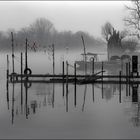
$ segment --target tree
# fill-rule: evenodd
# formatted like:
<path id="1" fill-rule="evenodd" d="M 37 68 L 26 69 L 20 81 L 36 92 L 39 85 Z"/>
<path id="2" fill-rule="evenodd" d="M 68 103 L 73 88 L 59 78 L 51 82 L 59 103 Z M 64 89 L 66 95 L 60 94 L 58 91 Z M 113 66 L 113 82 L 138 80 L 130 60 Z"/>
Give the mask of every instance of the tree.
<path id="1" fill-rule="evenodd" d="M 125 17 L 124 19 L 126 26 L 132 27 L 134 30 L 134 31 L 133 35 L 137 35 L 138 38 L 140 38 L 140 0 L 133 0 L 132 2 L 132 6 L 129 6 L 125 5 L 126 8 L 129 12 L 129 16 Z"/>
<path id="2" fill-rule="evenodd" d="M 107 42 L 108 42 L 108 41 L 110 37 L 113 33 L 113 25 L 112 27 L 111 23 L 107 22 L 103 25 L 105 26 L 102 26 L 101 32 L 103 37 L 105 38 Z"/>
<path id="3" fill-rule="evenodd" d="M 48 20 L 44 18 L 40 18 L 38 19 L 32 24 L 31 24 L 29 28 L 30 32 L 34 38 L 34 40 L 35 40 L 42 44 L 46 44 L 46 42 L 48 42 L 50 40 L 51 36 L 55 31 L 56 33 L 56 31 L 53 24 Z"/>

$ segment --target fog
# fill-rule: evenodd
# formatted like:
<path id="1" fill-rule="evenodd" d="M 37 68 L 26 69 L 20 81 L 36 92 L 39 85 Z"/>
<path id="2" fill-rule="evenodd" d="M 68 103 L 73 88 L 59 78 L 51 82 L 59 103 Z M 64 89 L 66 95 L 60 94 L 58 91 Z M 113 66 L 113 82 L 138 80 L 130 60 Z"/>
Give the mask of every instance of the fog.
<path id="1" fill-rule="evenodd" d="M 81 30 L 88 32 L 92 35 L 97 36 L 101 36 L 101 27 L 106 21 L 110 21 L 116 29 L 121 30 L 124 26 L 124 24 L 122 20 L 126 14 L 126 11 L 124 7 L 124 4 L 130 4 L 130 1 L 64 1 L 12 1 L 1 1 L 0 4 L 0 11 L 1 23 L 0 30 L 7 31 L 5 30 L 13 28 L 17 30 L 18 30 L 23 27 L 27 26 L 35 20 L 36 18 L 43 17 L 50 20 L 50 21 L 54 23 L 55 26 L 59 31 L 70 30 L 74 32 Z"/>

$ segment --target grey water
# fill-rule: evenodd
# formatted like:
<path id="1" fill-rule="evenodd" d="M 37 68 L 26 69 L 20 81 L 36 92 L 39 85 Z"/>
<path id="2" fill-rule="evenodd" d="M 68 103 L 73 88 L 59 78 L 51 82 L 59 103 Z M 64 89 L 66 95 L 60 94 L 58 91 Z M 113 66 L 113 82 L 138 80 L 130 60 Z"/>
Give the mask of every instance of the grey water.
<path id="1" fill-rule="evenodd" d="M 140 138 L 140 128 L 139 105 L 139 101 L 135 103 L 132 102 L 132 89 L 130 86 L 130 96 L 127 95 L 126 85 L 122 85 L 121 90 L 121 102 L 120 99 L 120 94 L 119 85 L 111 84 L 104 84 L 103 87 L 99 84 L 77 85 L 76 100 L 75 104 L 75 98 L 74 85 L 69 83 L 68 88 L 68 94 L 66 94 L 66 85 L 64 85 L 64 97 L 63 94 L 63 84 L 57 84 L 33 83 L 27 90 L 23 84 L 22 91 L 21 90 L 21 83 L 15 84 L 9 83 L 9 110 L 7 100 L 6 77 L 6 57 L 7 53 L 2 53 L 0 56 L 0 125 L 0 138 L 46 138 L 44 139 L 51 138 L 90 138 L 94 139 L 99 138 L 117 138 L 115 139 Z M 37 74 L 41 74 L 52 73 L 52 60 L 43 52 L 38 53 L 32 53 L 28 54 L 28 66 L 32 69 L 32 73 Z M 65 56 L 62 52 L 57 52 L 55 60 L 56 73 L 62 73 L 62 61 L 67 59 L 72 66 L 75 60 L 80 60 L 80 52 L 67 53 Z M 15 71 L 20 74 L 20 53 L 15 53 Z M 69 68 L 69 73 L 73 73 L 73 67 Z M 10 71 L 12 71 L 12 63 L 10 58 Z M 21 106 L 21 92 L 23 96 L 23 103 Z M 139 89 L 139 85 L 137 89 L 139 97 L 140 87 Z M 11 59 L 11 54 L 9 52 L 8 54 Z M 12 92 L 14 87 L 14 93 Z"/>

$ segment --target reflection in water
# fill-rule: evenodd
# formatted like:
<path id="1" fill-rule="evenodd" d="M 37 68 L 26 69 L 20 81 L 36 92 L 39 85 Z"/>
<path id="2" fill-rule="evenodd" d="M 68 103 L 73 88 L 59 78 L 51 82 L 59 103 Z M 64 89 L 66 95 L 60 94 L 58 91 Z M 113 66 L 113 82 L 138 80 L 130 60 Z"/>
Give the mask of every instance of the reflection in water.
<path id="1" fill-rule="evenodd" d="M 94 84 L 92 84 L 92 97 L 94 103 Z"/>
<path id="2" fill-rule="evenodd" d="M 87 84 L 85 85 L 84 96 L 82 108 L 82 111 L 84 111 L 85 102 L 86 98 L 87 88 Z"/>
<path id="3" fill-rule="evenodd" d="M 55 89 L 59 95 L 59 91 L 55 88 L 57 88 L 54 83 L 44 84 L 36 84 L 35 89 L 33 90 L 35 84 L 30 84 L 27 79 L 24 84 L 25 90 L 25 99 L 24 96 L 23 87 L 23 83 L 21 83 L 21 94 L 18 94 L 22 97 L 16 99 L 16 103 L 18 103 L 17 99 L 19 99 L 19 105 L 16 105 L 17 107 L 15 111 L 15 83 L 12 84 L 12 105 L 11 109 L 12 115 L 12 125 L 14 122 L 14 117 L 20 116 L 19 110 L 18 106 L 21 106 L 21 115 L 23 115 L 24 114 L 26 119 L 28 119 L 29 115 L 33 115 L 37 113 L 40 108 L 44 107 L 51 106 L 51 108 L 57 108 L 58 99 L 59 101 L 64 99 L 62 95 L 63 91 L 64 92 L 60 86 L 60 88 L 62 92 L 61 95 L 61 99 L 56 95 L 55 97 L 54 95 Z M 124 102 L 124 99 L 121 99 L 125 97 L 129 99 L 130 98 L 129 93 L 127 94 L 128 89 L 124 87 L 128 85 L 121 85 L 121 95 L 120 92 L 120 85 L 118 84 L 103 84 L 103 88 L 101 84 L 91 84 L 92 90 L 91 89 L 92 95 L 92 101 L 94 104 L 98 93 L 98 92 L 95 91 L 98 89 L 102 95 L 102 87 L 104 92 L 103 94 L 104 98 L 102 99 L 102 96 L 100 96 L 102 100 L 109 100 L 113 100 L 114 96 L 118 96 L 119 99 L 118 104 L 120 101 L 120 103 Z M 132 89 L 132 90 L 129 91 L 133 93 L 130 93 L 132 101 L 130 102 L 132 105 L 131 111 L 134 113 L 131 117 L 131 122 L 133 122 L 134 126 L 139 126 L 139 113 L 140 105 L 138 93 L 139 86 L 137 85 L 131 85 Z M 66 103 L 64 106 L 66 105 L 66 112 L 68 112 L 70 108 L 71 109 L 72 109 L 71 105 L 71 101 L 74 105 L 77 109 L 78 107 L 77 102 L 80 106 L 79 97 L 83 95 L 76 92 L 75 88 L 75 84 L 71 86 L 71 84 L 66 83 L 65 85 L 66 87 L 66 91 L 65 98 Z M 87 99 L 88 101 L 89 96 L 89 92 L 88 85 L 84 85 L 84 94 L 82 98 L 82 111 L 86 110 L 85 109 L 85 103 Z M 25 102 L 25 111 L 23 111 L 23 106 Z M 72 86 L 73 90 L 69 90 Z M 35 95 L 32 91 L 36 92 Z M 55 107 L 54 105 L 55 101 L 56 103 Z M 9 86 L 7 82 L 7 87 Z M 122 92 L 125 90 L 127 92 Z M 87 104 L 89 104 L 88 102 L 87 100 Z M 7 90 L 8 92 L 8 87 Z"/>
<path id="4" fill-rule="evenodd" d="M 9 111 L 9 85 L 8 80 L 7 78 L 6 87 L 7 99 L 7 105 Z"/>
<path id="5" fill-rule="evenodd" d="M 30 104 L 31 109 L 32 107 L 33 113 L 34 115 L 36 112 L 37 105 L 37 101 L 36 100 L 32 100 Z"/>
<path id="6" fill-rule="evenodd" d="M 15 101 L 14 97 L 15 87 L 15 83 L 11 84 L 13 85 L 12 88 L 13 86 L 12 95 L 12 111 L 11 109 L 12 117 L 12 125 L 14 122 L 14 101 Z"/>

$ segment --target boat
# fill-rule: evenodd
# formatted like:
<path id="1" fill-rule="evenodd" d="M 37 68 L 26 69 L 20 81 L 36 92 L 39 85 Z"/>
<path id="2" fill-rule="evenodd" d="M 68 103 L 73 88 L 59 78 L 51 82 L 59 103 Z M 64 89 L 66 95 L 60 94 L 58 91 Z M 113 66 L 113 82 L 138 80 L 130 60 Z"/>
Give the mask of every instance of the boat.
<path id="1" fill-rule="evenodd" d="M 87 53 L 86 54 L 86 63 L 84 60 L 85 55 L 84 54 L 80 54 L 83 56 L 83 60 L 75 61 L 75 62 L 77 65 L 77 70 L 84 70 L 85 68 L 85 62 L 86 64 L 87 70 L 91 70 L 93 67 L 93 58 L 94 60 L 94 68 L 95 70 L 100 69 L 102 69 L 102 65 L 103 65 L 103 69 L 107 69 L 105 70 L 112 69 L 117 69 L 121 67 L 122 63 L 120 59 L 116 60 L 118 59 L 109 61 L 107 60 L 103 61 L 99 61 L 98 57 L 100 56 L 98 55 L 106 55 L 103 53 L 93 53 L 89 52 Z"/>

